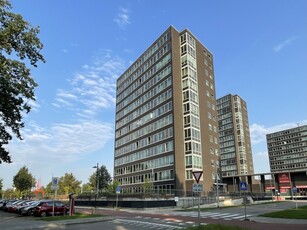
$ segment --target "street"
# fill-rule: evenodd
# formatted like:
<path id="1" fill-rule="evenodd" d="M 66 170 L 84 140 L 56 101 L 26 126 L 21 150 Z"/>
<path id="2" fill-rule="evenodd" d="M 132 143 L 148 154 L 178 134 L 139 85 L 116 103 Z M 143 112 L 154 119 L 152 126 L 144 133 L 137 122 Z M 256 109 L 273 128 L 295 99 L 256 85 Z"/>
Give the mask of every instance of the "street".
<path id="1" fill-rule="evenodd" d="M 262 230 L 266 229 L 275 230 L 292 229 L 301 230 L 306 229 L 307 220 L 282 220 L 287 223 L 278 222 L 279 220 L 270 219 L 271 223 L 261 223 L 257 215 L 264 213 L 296 207 L 294 202 L 280 202 L 274 203 L 247 206 L 247 217 L 249 221 L 245 221 L 244 207 L 237 207 L 214 209 L 210 209 L 200 213 L 200 218 L 198 218 L 198 212 L 194 211 L 189 212 L 185 211 L 180 211 L 173 209 L 146 209 L 142 210 L 132 209 L 128 209 L 116 210 L 108 208 L 97 208 L 95 213 L 104 215 L 104 217 L 88 219 L 84 219 L 61 221 L 44 221 L 39 218 L 31 217 L 26 217 L 10 213 L 0 211 L 0 217 L 1 229 L 23 230 L 26 229 L 85 229 L 132 230 L 138 229 L 142 230 L 153 229 L 183 229 L 189 226 L 201 224 L 215 223 L 228 225 L 239 226 L 251 229 L 257 229 Z M 92 207 L 76 207 L 76 212 L 92 213 Z M 297 206 L 306 205 L 304 202 L 300 202 Z"/>

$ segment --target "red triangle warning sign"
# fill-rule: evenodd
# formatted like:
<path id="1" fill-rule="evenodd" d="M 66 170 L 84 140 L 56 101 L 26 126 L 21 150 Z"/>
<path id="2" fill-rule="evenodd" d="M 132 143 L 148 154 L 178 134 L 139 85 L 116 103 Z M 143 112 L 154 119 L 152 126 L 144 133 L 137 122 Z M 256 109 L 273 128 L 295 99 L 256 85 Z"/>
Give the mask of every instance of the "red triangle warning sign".
<path id="1" fill-rule="evenodd" d="M 203 171 L 196 171 L 192 172 L 195 179 L 198 184 L 199 182 L 199 181 L 203 173 Z"/>

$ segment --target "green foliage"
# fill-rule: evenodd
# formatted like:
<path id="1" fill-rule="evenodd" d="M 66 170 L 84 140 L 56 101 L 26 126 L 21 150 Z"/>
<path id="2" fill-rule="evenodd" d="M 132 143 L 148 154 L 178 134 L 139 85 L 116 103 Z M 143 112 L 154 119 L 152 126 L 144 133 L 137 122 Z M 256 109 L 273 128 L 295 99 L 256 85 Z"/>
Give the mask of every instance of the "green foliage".
<path id="1" fill-rule="evenodd" d="M 143 190 L 145 195 L 147 195 L 152 193 L 153 185 L 152 181 L 151 181 L 147 179 L 146 179 L 143 185 Z"/>
<path id="2" fill-rule="evenodd" d="M 283 210 L 279 211 L 265 214 L 260 215 L 264 217 L 276 218 L 280 218 L 295 219 L 307 219 L 307 206 L 301 206 L 303 207 L 298 207 L 298 209 L 294 208 L 295 209 L 291 209 Z M 293 205 L 295 205 L 294 202 Z"/>
<path id="3" fill-rule="evenodd" d="M 3 190 L 2 192 L 3 184 L 3 180 L 4 179 L 0 178 L 0 197 L 2 197 L 2 196 Z"/>
<path id="4" fill-rule="evenodd" d="M 23 139 L 19 130 L 24 127 L 24 123 L 22 120 L 22 114 L 30 112 L 31 107 L 27 102 L 35 100 L 34 90 L 37 85 L 36 83 L 30 75 L 30 68 L 26 67 L 26 63 L 37 68 L 37 62 L 40 61 L 45 62 L 44 58 L 40 53 L 43 46 L 38 37 L 39 29 L 38 27 L 32 27 L 29 23 L 25 21 L 21 15 L 10 12 L 12 7 L 8 0 L 0 0 L 0 99 L 0 164 L 3 162 L 10 163 L 12 162 L 8 151 L 3 145 L 7 145 L 12 138 L 11 134 L 15 134 L 19 139 Z"/>
<path id="5" fill-rule="evenodd" d="M 15 187 L 19 192 L 20 190 L 21 195 L 25 193 L 26 192 L 30 192 L 31 188 L 35 185 L 35 178 L 31 175 L 33 174 L 29 173 L 28 168 L 25 166 L 23 166 L 13 178 L 13 183 Z"/>
<path id="6" fill-rule="evenodd" d="M 107 187 L 106 192 L 109 194 L 116 194 L 116 189 L 119 185 L 119 182 L 117 181 L 113 181 L 113 183 L 109 184 Z"/>
<path id="7" fill-rule="evenodd" d="M 86 194 L 92 193 L 92 190 L 93 192 L 95 188 L 92 187 L 90 183 L 85 183 L 87 184 L 83 184 L 82 187 L 82 193 L 88 193 Z"/>
<path id="8" fill-rule="evenodd" d="M 75 176 L 71 173 L 65 173 L 65 175 L 59 179 L 59 189 L 58 194 L 63 194 L 67 195 L 73 192 L 74 193 L 79 194 L 81 190 L 81 186 L 80 186 L 82 182 L 77 180 L 76 180 Z"/>
<path id="9" fill-rule="evenodd" d="M 6 189 L 8 190 L 4 190 L 2 194 L 2 198 L 6 199 L 19 198 L 19 192 L 15 190 L 11 189 Z"/>
<path id="10" fill-rule="evenodd" d="M 102 166 L 92 174 L 89 178 L 89 183 L 96 191 L 96 177 L 98 177 L 98 190 L 106 189 L 110 183 L 111 181 L 111 177 L 107 169 L 103 164 Z"/>

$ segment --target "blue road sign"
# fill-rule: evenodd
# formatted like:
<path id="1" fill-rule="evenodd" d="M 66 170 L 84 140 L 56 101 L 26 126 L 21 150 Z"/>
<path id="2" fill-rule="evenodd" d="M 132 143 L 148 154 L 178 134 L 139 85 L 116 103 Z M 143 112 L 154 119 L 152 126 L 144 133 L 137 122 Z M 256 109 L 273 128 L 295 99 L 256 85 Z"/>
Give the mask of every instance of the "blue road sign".
<path id="1" fill-rule="evenodd" d="M 121 188 L 122 187 L 118 186 L 116 188 L 116 192 L 118 195 L 121 191 Z"/>
<path id="2" fill-rule="evenodd" d="M 293 193 L 297 193 L 297 187 L 293 187 Z"/>
<path id="3" fill-rule="evenodd" d="M 247 183 L 245 182 L 240 182 L 240 190 L 246 191 L 247 189 Z"/>

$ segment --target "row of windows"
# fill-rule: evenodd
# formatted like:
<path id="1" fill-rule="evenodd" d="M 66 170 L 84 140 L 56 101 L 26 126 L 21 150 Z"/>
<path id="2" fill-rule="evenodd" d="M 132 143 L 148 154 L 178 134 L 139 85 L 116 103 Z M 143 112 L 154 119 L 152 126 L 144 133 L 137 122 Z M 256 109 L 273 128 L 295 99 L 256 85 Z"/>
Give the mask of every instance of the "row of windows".
<path id="1" fill-rule="evenodd" d="M 287 170 L 291 169 L 289 170 L 293 170 L 297 169 L 302 170 L 302 168 L 305 170 L 307 170 L 307 165 L 306 163 L 302 163 L 300 164 L 284 165 L 277 166 L 273 166 L 271 167 L 271 171 L 280 171 Z"/>
<path id="2" fill-rule="evenodd" d="M 229 142 L 220 143 L 220 148 L 229 147 L 230 146 L 234 146 L 234 141 L 227 141 Z"/>
<path id="3" fill-rule="evenodd" d="M 230 123 L 226 125 L 219 125 L 219 130 L 220 132 L 225 130 L 232 129 L 233 129 L 232 125 L 234 124 Z"/>
<path id="4" fill-rule="evenodd" d="M 200 141 L 200 130 L 193 128 L 188 128 L 184 129 L 184 136 L 186 141 L 189 140 Z"/>
<path id="5" fill-rule="evenodd" d="M 221 161 L 221 165 L 223 166 L 227 165 L 236 164 L 236 159 L 234 158 L 230 158 L 232 159 L 222 160 Z"/>
<path id="6" fill-rule="evenodd" d="M 150 113 L 147 114 L 142 117 L 138 120 L 119 130 L 119 136 L 123 135 L 131 131 L 136 129 L 141 126 L 147 123 L 152 120 L 152 119 L 157 118 L 169 112 L 170 111 L 172 111 L 172 101 L 169 102 L 161 106 Z M 136 139 L 131 137 L 135 137 L 135 135 L 128 135 L 123 138 L 117 140 L 116 143 L 116 147 L 120 146 L 130 141 Z"/>
<path id="7" fill-rule="evenodd" d="M 304 131 L 307 131 L 307 125 L 305 126 L 301 126 L 296 128 L 283 131 L 271 134 L 268 134 L 267 137 L 269 139 L 276 137 L 279 137 L 284 138 L 284 136 L 288 134 L 292 134 Z"/>
<path id="8" fill-rule="evenodd" d="M 230 159 L 231 158 L 235 158 L 235 152 L 229 152 L 231 153 L 221 154 L 221 160 Z"/>
<path id="9" fill-rule="evenodd" d="M 224 171 L 228 171 L 237 170 L 237 165 L 230 165 L 226 166 L 221 166 L 221 169 L 224 173 Z"/>
<path id="10" fill-rule="evenodd" d="M 222 137 L 219 138 L 221 144 L 222 141 L 223 142 L 227 141 L 234 140 L 234 136 L 233 135 L 230 135 Z"/>
<path id="11" fill-rule="evenodd" d="M 192 90 L 187 90 L 183 91 L 183 101 L 189 100 L 197 104 L 198 104 L 198 96 L 197 92 L 195 92 Z"/>
<path id="12" fill-rule="evenodd" d="M 232 96 L 228 95 L 226 96 L 225 96 L 221 98 L 220 97 L 217 101 L 217 105 L 221 104 L 225 102 L 230 101 L 231 97 Z"/>
<path id="13" fill-rule="evenodd" d="M 116 113 L 117 111 L 118 116 L 116 117 L 117 119 L 118 120 L 126 114 L 128 113 L 147 100 L 156 95 L 162 90 L 163 90 L 163 83 L 165 83 L 165 81 L 164 81 L 153 88 L 154 89 L 148 90 L 150 85 L 150 88 L 153 84 L 154 80 L 148 82 L 141 87 L 132 94 L 124 99 L 122 108 L 123 107 L 127 107 L 124 110 L 119 112 L 119 111 L 118 107 Z M 148 92 L 146 94 L 142 96 L 141 100 L 137 100 L 135 103 L 131 104 L 130 103 L 134 101 L 140 97 L 144 92 Z M 160 76 L 163 77 L 167 76 L 167 74 L 166 74 L 164 75 Z M 171 77 L 169 77 L 168 78 L 171 82 Z"/>
<path id="14" fill-rule="evenodd" d="M 155 85 L 160 81 L 170 74 L 172 70 L 171 65 L 168 65 L 159 72 L 154 76 L 152 78 L 150 74 L 149 78 L 150 76 L 150 80 L 145 83 L 142 87 L 137 90 L 140 91 L 136 94 L 141 94 L 145 92 L 150 88 Z M 118 97 L 117 98 L 117 103 L 116 110 L 117 112 L 127 105 L 134 99 L 132 94 L 131 96 L 127 98 L 126 95 L 124 98 L 125 100 L 121 102 L 118 101 L 120 101 Z M 136 107 L 140 105 L 142 101 L 138 100 L 136 106 Z M 136 90 L 132 90 L 133 93 Z M 126 91 L 122 92 L 125 93 L 125 92 Z"/>
<path id="15" fill-rule="evenodd" d="M 195 39 L 188 33 L 184 33 L 180 36 L 180 40 L 181 44 L 186 43 L 187 43 L 193 47 L 195 48 Z"/>
<path id="16" fill-rule="evenodd" d="M 116 123 L 116 129 L 118 129 L 122 127 L 124 125 L 130 122 L 137 117 L 139 117 L 146 112 L 150 111 L 150 110 L 158 105 L 162 104 L 165 101 L 171 98 L 172 96 L 172 89 L 170 89 L 160 94 L 152 100 L 140 107 L 132 113 L 127 116 L 121 120 L 117 122 Z M 117 131 L 116 133 L 116 137 L 119 137 L 120 131 Z"/>
<path id="17" fill-rule="evenodd" d="M 292 143 L 300 142 L 305 141 L 307 141 L 307 137 L 301 137 L 303 138 L 299 138 L 287 140 L 279 142 L 274 142 L 267 145 L 270 147 L 272 147 L 282 145 L 286 145 Z"/>
<path id="18" fill-rule="evenodd" d="M 286 140 L 291 139 L 302 136 L 307 136 L 307 132 L 299 132 L 301 133 L 296 133 L 289 135 L 281 137 L 275 138 L 268 138 L 268 143 L 274 142 L 278 142 L 282 141 L 282 142 Z"/>
<path id="19" fill-rule="evenodd" d="M 234 146 L 230 146 L 232 147 L 222 148 L 221 149 L 221 154 L 223 154 L 231 152 L 235 152 L 236 150 Z"/>
<path id="20" fill-rule="evenodd" d="M 170 142 L 163 143 L 159 145 L 149 148 L 145 149 L 135 153 L 130 154 L 126 156 L 115 159 L 115 161 L 114 165 L 117 166 L 118 166 L 139 160 L 145 159 L 147 158 L 172 151 L 173 151 L 173 141 L 168 141 Z"/>
<path id="21" fill-rule="evenodd" d="M 175 164 L 174 163 L 174 155 L 168 155 L 170 156 L 166 156 L 159 158 L 147 161 L 132 165 L 119 168 L 115 168 L 115 176 L 124 175 L 126 174 L 138 172 L 150 169 L 154 169 L 171 165 Z"/>
<path id="22" fill-rule="evenodd" d="M 221 120 L 218 121 L 219 125 L 219 126 L 223 126 L 229 124 L 233 124 L 232 121 L 232 117 L 231 117 L 229 118 L 228 118 Z"/>
<path id="23" fill-rule="evenodd" d="M 117 149 L 118 152 L 121 152 L 128 153 L 135 150 L 151 145 L 166 139 L 173 137 L 173 131 L 172 127 L 157 133 L 137 141 L 133 143 L 131 143 L 121 148 Z"/>
<path id="24" fill-rule="evenodd" d="M 208 129 L 211 131 L 214 131 L 216 134 L 217 130 L 217 129 L 215 125 L 211 126 L 213 125 L 209 123 L 208 125 Z M 212 127 L 213 127 L 213 128 L 212 129 Z"/>
<path id="25" fill-rule="evenodd" d="M 147 181 L 157 182 L 161 181 L 170 180 L 174 179 L 174 171 L 172 170 L 163 170 L 165 171 L 154 172 L 152 176 L 151 173 L 149 173 L 140 175 L 125 177 L 116 179 L 119 183 L 121 185 L 127 185 L 134 184 L 143 183 Z"/>
<path id="26" fill-rule="evenodd" d="M 217 105 L 217 109 L 220 110 L 227 107 L 230 107 L 231 105 L 230 101 L 229 101 L 222 103 L 218 103 Z"/>
<path id="27" fill-rule="evenodd" d="M 298 159 L 285 160 L 281 161 L 277 161 L 271 162 L 272 167 L 274 165 L 278 165 L 289 164 L 298 163 L 307 162 L 307 158 L 296 158 Z"/>
<path id="28" fill-rule="evenodd" d="M 167 42 L 170 40 L 170 33 L 169 31 L 163 35 L 162 36 L 157 42 L 146 51 L 145 52 L 124 74 L 118 79 L 117 84 L 120 85 L 124 82 L 125 82 L 122 86 L 117 89 L 119 93 L 126 88 L 129 84 L 135 80 L 135 78 L 132 78 L 131 74 L 138 68 L 154 53 Z"/>
<path id="29" fill-rule="evenodd" d="M 207 101 L 207 106 L 210 110 L 210 107 L 214 112 L 215 110 L 215 104 L 210 102 L 211 101 Z"/>
<path id="30" fill-rule="evenodd" d="M 270 156 L 276 156 L 290 154 L 292 155 L 283 156 L 285 157 L 289 157 L 293 155 L 293 156 L 298 155 L 293 153 L 304 152 L 306 152 L 307 155 L 307 147 L 303 147 L 303 148 L 292 149 L 283 151 L 273 152 L 269 153 Z M 301 154 L 297 154 L 300 155 L 305 153 L 299 153 Z"/>
<path id="31" fill-rule="evenodd" d="M 149 133 L 153 132 L 153 131 L 164 127 L 168 125 L 173 123 L 173 119 L 172 114 L 169 115 L 164 117 L 159 120 L 149 124 L 149 125 L 140 129 L 135 132 L 136 137 L 144 136 L 148 134 Z M 122 148 L 118 150 L 116 148 L 115 152 L 115 156 L 119 156 L 124 154 L 127 152 L 123 151 L 123 148 Z M 132 139 L 130 140 L 134 140 L 135 139 L 133 135 L 129 135 Z"/>
<path id="32" fill-rule="evenodd" d="M 185 142 L 185 154 L 194 154 L 201 155 L 201 146 L 200 142 L 192 141 L 187 141 L 189 142 Z"/>
<path id="33" fill-rule="evenodd" d="M 235 130 L 232 129 L 227 129 L 229 130 L 221 131 L 219 133 L 220 137 L 228 136 L 229 135 L 233 135 L 233 131 Z"/>
<path id="34" fill-rule="evenodd" d="M 238 175 L 237 171 L 226 171 L 228 172 L 223 172 L 222 175 L 223 177 L 230 176 L 234 176 Z"/>
<path id="35" fill-rule="evenodd" d="M 297 144 L 282 145 L 274 148 L 270 147 L 268 147 L 269 152 L 283 150 L 295 148 L 306 146 L 307 146 L 307 143 L 295 143 Z"/>
<path id="36" fill-rule="evenodd" d="M 184 118 L 184 124 L 185 128 L 187 126 L 195 127 L 196 128 L 200 128 L 200 122 L 198 116 L 193 114 L 187 114 L 189 115 L 185 115 Z"/>
<path id="37" fill-rule="evenodd" d="M 195 155 L 189 155 L 185 157 L 185 164 L 186 168 L 192 168 L 190 167 L 197 168 L 203 169 L 202 168 L 202 160 L 201 156 Z"/>
<path id="38" fill-rule="evenodd" d="M 161 194 L 175 194 L 175 188 L 174 184 L 164 184 L 162 185 L 153 185 L 153 186 L 148 188 L 144 186 L 129 187 L 127 188 L 123 187 L 121 191 L 125 194 L 142 194 L 146 193 Z"/>

